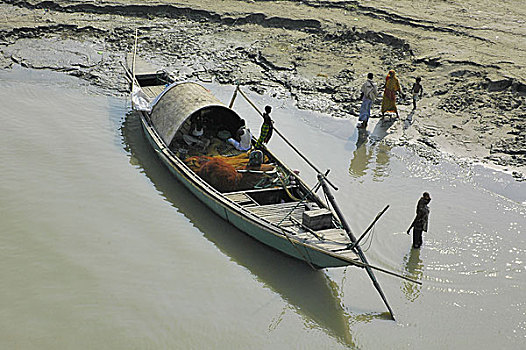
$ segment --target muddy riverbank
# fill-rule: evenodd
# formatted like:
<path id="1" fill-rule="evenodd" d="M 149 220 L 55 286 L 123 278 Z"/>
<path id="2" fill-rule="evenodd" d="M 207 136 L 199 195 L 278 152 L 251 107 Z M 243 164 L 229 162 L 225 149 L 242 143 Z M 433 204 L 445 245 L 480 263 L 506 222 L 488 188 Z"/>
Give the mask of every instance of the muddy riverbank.
<path id="1" fill-rule="evenodd" d="M 124 94 L 128 90 L 120 63 L 133 46 L 135 29 L 139 32 L 138 55 L 167 69 L 176 79 L 197 79 L 228 84 L 239 83 L 260 93 L 279 97 L 292 95 L 300 108 L 325 112 L 334 116 L 355 120 L 359 109 L 358 90 L 368 71 L 374 72 L 376 81 L 380 86 L 388 69 L 395 69 L 399 74 L 403 88 L 407 93 L 415 77 L 422 76 L 425 95 L 414 113 L 408 99 L 400 104 L 401 120 L 392 123 L 383 142 L 413 147 L 438 157 L 443 152 L 467 161 L 488 163 L 513 172 L 518 179 L 524 179 L 526 168 L 526 50 L 523 44 L 526 38 L 525 10 L 518 0 L 500 4 L 487 1 L 435 2 L 416 5 L 410 1 L 400 1 L 391 7 L 378 1 L 219 1 L 211 3 L 207 1 L 163 0 L 145 3 L 132 1 L 27 1 L 5 0 L 0 5 L 0 67 L 7 69 L 16 64 L 33 68 L 60 71 L 84 79 L 104 88 L 110 94 Z M 379 103 L 375 104 L 373 114 L 378 115 Z"/>

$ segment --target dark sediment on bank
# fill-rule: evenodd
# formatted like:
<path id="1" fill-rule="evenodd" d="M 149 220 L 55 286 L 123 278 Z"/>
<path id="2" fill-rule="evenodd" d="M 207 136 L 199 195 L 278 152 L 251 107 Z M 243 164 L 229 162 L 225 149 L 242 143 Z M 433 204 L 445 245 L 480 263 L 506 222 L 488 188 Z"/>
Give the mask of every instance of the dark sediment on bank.
<path id="1" fill-rule="evenodd" d="M 526 89 L 524 60 L 526 56 L 524 48 L 517 50 L 513 42 L 526 36 L 524 25 L 511 28 L 514 17 L 508 14 L 507 21 L 489 28 L 481 17 L 463 21 L 462 12 L 457 18 L 431 18 L 424 12 L 404 10 L 409 2 L 401 1 L 397 9 L 386 8 L 374 1 L 285 1 L 275 2 L 226 0 L 212 5 L 205 1 L 160 1 L 153 3 L 122 1 L 23 1 L 9 0 L 0 5 L 0 11 L 5 19 L 0 26 L 0 67 L 9 68 L 13 63 L 32 68 L 60 71 L 88 80 L 112 93 L 125 93 L 128 89 L 120 63 L 133 47 L 135 28 L 140 32 L 138 55 L 165 68 L 177 79 L 213 80 L 226 84 L 238 83 L 259 92 L 278 97 L 292 95 L 300 108 L 322 111 L 339 117 L 349 118 L 357 116 L 359 105 L 357 90 L 370 70 L 380 85 L 386 72 L 392 68 L 398 72 L 403 87 L 407 93 L 416 75 L 423 78 L 425 95 L 416 112 L 412 112 L 409 101 L 401 103 L 401 117 L 411 116 L 410 123 L 394 122 L 384 142 L 421 144 L 463 157 L 487 162 L 517 171 L 517 177 L 526 170 Z"/>

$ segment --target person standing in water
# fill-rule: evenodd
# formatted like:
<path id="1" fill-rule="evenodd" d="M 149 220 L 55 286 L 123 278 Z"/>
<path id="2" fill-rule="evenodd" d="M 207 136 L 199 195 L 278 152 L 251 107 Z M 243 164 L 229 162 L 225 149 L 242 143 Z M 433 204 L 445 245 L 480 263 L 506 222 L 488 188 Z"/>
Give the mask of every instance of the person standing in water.
<path id="1" fill-rule="evenodd" d="M 392 112 L 396 113 L 397 119 L 399 116 L 396 104 L 396 95 L 398 91 L 401 95 L 402 92 L 398 78 L 397 78 L 394 70 L 390 70 L 386 78 L 385 88 L 384 91 L 381 108 L 381 114 L 383 119 L 385 112 Z"/>
<path id="2" fill-rule="evenodd" d="M 372 80 L 373 78 L 373 73 L 368 73 L 366 82 L 362 85 L 361 90 L 362 103 L 360 109 L 359 121 L 362 123 L 357 127 L 362 128 L 366 128 L 368 121 L 370 117 L 370 112 L 372 104 L 377 97 L 378 93 L 376 86 Z"/>
<path id="3" fill-rule="evenodd" d="M 419 200 L 417 204 L 416 211 L 416 216 L 411 225 L 407 231 L 407 234 L 410 234 L 411 229 L 413 229 L 413 248 L 419 249 L 423 243 L 422 238 L 422 233 L 423 231 L 427 232 L 428 226 L 429 209 L 428 205 L 431 200 L 431 198 L 428 192 L 424 192 L 422 196 Z"/>

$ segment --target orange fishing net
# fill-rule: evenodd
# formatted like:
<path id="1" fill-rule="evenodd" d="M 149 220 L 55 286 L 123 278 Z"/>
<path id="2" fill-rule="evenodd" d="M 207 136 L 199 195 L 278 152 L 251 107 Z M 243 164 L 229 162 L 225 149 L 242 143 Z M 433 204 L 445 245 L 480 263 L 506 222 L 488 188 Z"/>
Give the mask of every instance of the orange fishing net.
<path id="1" fill-rule="evenodd" d="M 262 176 L 270 176 L 259 173 L 238 173 L 236 169 L 248 169 L 262 171 L 270 171 L 274 169 L 274 166 L 265 163 L 258 167 L 247 167 L 249 158 L 247 153 L 243 153 L 236 156 L 227 157 L 219 156 L 212 157 L 204 156 L 197 156 L 186 158 L 184 161 L 191 169 L 212 186 L 219 191 L 226 192 L 251 188 L 260 180 Z"/>
<path id="2" fill-rule="evenodd" d="M 194 171 L 197 172 L 201 167 L 205 163 L 213 159 L 219 159 L 225 163 L 229 164 L 236 169 L 243 169 L 247 166 L 249 159 L 248 153 L 244 152 L 238 155 L 229 157 L 219 156 L 210 157 L 206 156 L 198 156 L 190 157 L 184 160 L 187 165 Z"/>
<path id="3" fill-rule="evenodd" d="M 233 191 L 237 189 L 238 182 L 241 178 L 241 174 L 238 174 L 235 168 L 231 165 L 227 163 L 222 159 L 217 158 L 213 158 L 202 165 L 198 171 L 199 176 L 216 189 L 223 192 Z"/>

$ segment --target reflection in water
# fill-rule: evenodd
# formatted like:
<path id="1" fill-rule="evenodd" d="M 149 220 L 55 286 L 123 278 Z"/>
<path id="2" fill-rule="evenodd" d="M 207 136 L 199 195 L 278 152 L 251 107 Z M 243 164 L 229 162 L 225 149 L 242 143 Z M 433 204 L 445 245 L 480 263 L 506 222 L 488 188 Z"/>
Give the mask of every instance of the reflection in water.
<path id="1" fill-rule="evenodd" d="M 411 249 L 410 251 L 404 258 L 406 274 L 407 277 L 417 280 L 421 280 L 423 273 L 423 263 L 420 257 L 420 249 Z M 420 295 L 421 288 L 422 286 L 415 283 L 404 281 L 402 286 L 402 290 L 407 299 L 412 302 L 416 300 Z"/>
<path id="2" fill-rule="evenodd" d="M 321 327 L 341 342 L 355 348 L 349 328 L 349 315 L 343 310 L 336 283 L 330 280 L 326 274 L 318 270 L 314 271 L 306 264 L 267 247 L 244 234 L 212 212 L 179 183 L 160 162 L 142 133 L 139 116 L 129 112 L 122 125 L 122 132 L 124 148 L 130 155 L 130 162 L 141 169 L 165 199 L 196 226 L 209 241 L 213 242 L 218 249 L 229 257 L 236 263 L 246 268 L 267 287 L 280 295 L 305 321 L 305 328 Z M 272 329 L 278 326 L 287 308 L 276 317 L 269 326 Z"/>
<path id="3" fill-rule="evenodd" d="M 388 177 L 390 173 L 389 162 L 389 153 L 392 147 L 384 143 L 379 143 L 376 148 L 376 165 L 373 170 L 374 175 L 373 178 L 376 181 L 382 181 L 384 177 Z"/>
<path id="4" fill-rule="evenodd" d="M 356 148 L 353 153 L 353 157 L 350 164 L 349 172 L 352 176 L 356 177 L 360 177 L 365 175 L 372 156 L 372 150 L 367 145 L 368 133 L 366 129 L 357 129 L 358 133 L 358 136 L 356 140 Z"/>
<path id="5" fill-rule="evenodd" d="M 366 175 L 370 165 L 373 165 L 373 181 L 381 181 L 389 175 L 389 160 L 390 152 L 392 147 L 384 143 L 379 142 L 387 135 L 386 130 L 393 124 L 388 124 L 385 121 L 386 126 L 379 126 L 379 122 L 373 131 L 370 135 L 365 129 L 357 129 L 356 147 L 353 153 L 353 157 L 350 162 L 349 173 L 353 177 L 358 178 Z"/>

